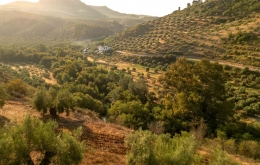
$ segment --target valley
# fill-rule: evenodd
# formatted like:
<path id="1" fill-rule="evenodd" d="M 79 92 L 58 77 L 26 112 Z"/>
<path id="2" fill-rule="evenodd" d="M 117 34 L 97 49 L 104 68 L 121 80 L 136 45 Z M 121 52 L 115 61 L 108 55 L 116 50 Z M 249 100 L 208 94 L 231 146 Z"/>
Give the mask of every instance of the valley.
<path id="1" fill-rule="evenodd" d="M 126 14 L 115 11 L 105 6 L 94 6 L 88 5 L 79 0 L 41 0 L 37 2 L 19 1 L 0 6 L 0 165 L 25 164 L 58 164 L 129 165 L 138 164 L 169 165 L 173 164 L 230 165 L 258 165 L 260 154 L 260 37 L 260 2 L 253 0 L 216 0 L 194 1 L 185 8 L 177 10 L 162 17 L 154 17 L 143 14 Z"/>

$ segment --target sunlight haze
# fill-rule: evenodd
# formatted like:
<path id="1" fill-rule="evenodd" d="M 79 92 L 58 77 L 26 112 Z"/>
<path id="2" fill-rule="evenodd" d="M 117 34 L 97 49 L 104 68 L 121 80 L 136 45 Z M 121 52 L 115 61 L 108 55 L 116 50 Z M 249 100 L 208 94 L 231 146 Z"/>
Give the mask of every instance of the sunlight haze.
<path id="1" fill-rule="evenodd" d="M 141 14 L 155 16 L 163 16 L 169 14 L 178 9 L 178 7 L 185 8 L 190 1 L 191 4 L 192 0 L 184 0 L 180 1 L 174 0 L 162 0 L 164 1 L 158 0 L 80 0 L 83 2 L 87 4 L 87 5 L 102 6 L 106 6 L 114 10 L 122 13 L 135 14 Z M 14 0 L 0 0 L 0 5 L 6 4 L 12 2 L 16 1 Z M 25 1 L 38 2 L 38 0 L 37 0 L 27 0 Z M 24 0 L 19 0 L 22 1 Z"/>

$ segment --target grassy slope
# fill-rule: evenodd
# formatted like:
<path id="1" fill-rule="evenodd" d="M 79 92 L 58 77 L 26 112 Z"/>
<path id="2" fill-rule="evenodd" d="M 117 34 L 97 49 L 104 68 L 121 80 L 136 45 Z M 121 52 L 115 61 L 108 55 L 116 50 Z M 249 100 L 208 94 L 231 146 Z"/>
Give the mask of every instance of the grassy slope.
<path id="1" fill-rule="evenodd" d="M 240 43 L 233 43 L 229 41 L 225 43 L 224 40 L 231 34 L 235 35 L 240 31 L 248 33 L 252 32 L 256 36 L 260 36 L 260 2 L 253 3 L 252 0 L 230 0 L 226 1 L 218 0 L 212 0 L 201 4 L 192 6 L 181 11 L 176 11 L 166 16 L 132 28 L 128 29 L 115 38 L 115 40 L 110 45 L 119 50 L 120 50 L 150 54 L 161 54 L 168 53 L 181 54 L 189 56 L 195 56 L 211 58 L 221 58 L 225 60 L 231 60 L 240 63 L 244 63 L 256 66 L 260 64 L 260 50 L 259 52 L 260 41 L 259 37 L 254 39 L 248 38 L 244 41 Z M 230 9 L 234 9 L 231 12 Z"/>

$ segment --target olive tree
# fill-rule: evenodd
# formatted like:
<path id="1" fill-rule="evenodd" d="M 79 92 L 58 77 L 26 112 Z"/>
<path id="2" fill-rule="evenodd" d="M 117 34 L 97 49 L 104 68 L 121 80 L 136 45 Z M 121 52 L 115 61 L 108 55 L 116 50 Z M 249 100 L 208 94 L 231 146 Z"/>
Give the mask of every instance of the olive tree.
<path id="1" fill-rule="evenodd" d="M 173 94 L 172 96 L 166 95 L 164 99 L 164 104 L 166 108 L 168 116 L 173 121 L 182 121 L 189 122 L 193 121 L 197 119 L 204 119 L 213 133 L 219 124 L 224 124 L 233 113 L 233 104 L 227 100 L 227 92 L 225 88 L 226 76 L 222 66 L 217 63 L 211 63 L 210 61 L 204 60 L 197 62 L 193 65 L 189 63 L 185 58 L 179 58 L 175 64 L 171 65 L 170 70 L 165 73 L 161 80 L 163 82 L 167 84 Z"/>
<path id="2" fill-rule="evenodd" d="M 63 113 L 65 110 L 68 116 L 70 110 L 73 110 L 75 103 L 73 95 L 67 90 L 65 89 L 58 89 L 52 88 L 52 87 L 48 90 L 43 87 L 39 87 L 41 88 L 38 88 L 33 99 L 33 105 L 38 111 L 42 111 L 43 113 L 47 113 L 48 109 L 51 116 L 56 117 L 57 115 L 57 113 Z"/>
<path id="3" fill-rule="evenodd" d="M 4 106 L 7 95 L 3 87 L 0 86 L 0 108 L 2 108 Z"/>
<path id="4" fill-rule="evenodd" d="M 10 165 L 15 164 L 22 164 L 33 165 L 36 163 L 41 165 L 56 164 L 69 164 L 73 165 L 80 164 L 83 158 L 84 142 L 80 142 L 79 138 L 81 135 L 81 129 L 78 129 L 73 132 L 72 135 L 64 132 L 57 132 L 58 124 L 53 121 L 49 121 L 45 123 L 38 119 L 28 115 L 20 125 L 16 124 L 10 124 L 10 123 L 0 130 L 1 135 L 0 138 L 0 164 Z M 32 156 L 33 152 L 38 154 L 36 162 Z"/>

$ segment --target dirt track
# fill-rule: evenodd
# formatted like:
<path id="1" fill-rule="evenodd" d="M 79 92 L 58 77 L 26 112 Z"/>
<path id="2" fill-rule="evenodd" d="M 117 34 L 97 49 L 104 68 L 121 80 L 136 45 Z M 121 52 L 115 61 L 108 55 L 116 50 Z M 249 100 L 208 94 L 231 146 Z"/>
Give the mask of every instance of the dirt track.
<path id="1" fill-rule="evenodd" d="M 248 69 L 249 67 L 249 70 L 257 72 L 260 72 L 260 67 L 256 67 L 240 64 L 230 62 L 219 60 L 209 60 L 212 62 L 217 62 L 222 65 L 226 65 L 239 68 L 243 69 L 247 67 Z M 117 51 L 118 53 L 131 55 L 134 56 L 152 56 L 150 55 L 138 54 L 134 54 L 129 52 L 119 51 Z M 175 56 L 178 58 L 183 57 L 193 60 L 200 60 L 201 58 L 194 56 Z"/>

